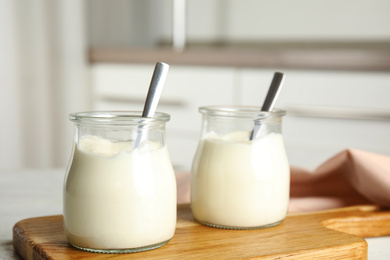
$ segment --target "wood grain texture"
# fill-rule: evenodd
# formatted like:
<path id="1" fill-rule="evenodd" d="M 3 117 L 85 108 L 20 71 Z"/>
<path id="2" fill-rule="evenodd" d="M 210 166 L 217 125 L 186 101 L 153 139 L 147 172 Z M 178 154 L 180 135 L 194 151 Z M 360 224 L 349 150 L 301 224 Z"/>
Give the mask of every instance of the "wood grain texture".
<path id="1" fill-rule="evenodd" d="M 249 230 L 230 230 L 220 229 L 204 226 L 194 221 L 189 205 L 178 205 L 178 218 L 176 232 L 172 240 L 166 245 L 157 249 L 143 252 L 128 254 L 102 254 L 85 252 L 71 247 L 67 242 L 63 234 L 62 221 L 62 215 L 25 219 L 15 224 L 13 231 L 13 241 L 16 252 L 26 260 L 37 259 L 130 259 L 136 258 L 151 259 L 280 259 L 367 259 L 367 243 L 362 237 L 382 236 L 390 235 L 390 211 L 381 211 L 377 206 L 360 206 L 310 213 L 290 214 L 281 225 L 265 229 Z"/>

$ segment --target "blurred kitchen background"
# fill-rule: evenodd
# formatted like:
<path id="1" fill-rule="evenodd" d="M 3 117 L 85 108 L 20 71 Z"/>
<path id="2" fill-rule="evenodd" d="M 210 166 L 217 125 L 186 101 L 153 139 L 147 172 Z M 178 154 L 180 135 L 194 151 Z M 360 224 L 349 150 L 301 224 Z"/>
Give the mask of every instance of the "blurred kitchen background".
<path id="1" fill-rule="evenodd" d="M 154 65 L 159 60 L 171 65 L 158 110 L 171 114 L 172 119 L 167 125 L 167 139 L 172 161 L 177 171 L 189 170 L 198 141 L 201 125 L 201 117 L 197 110 L 200 105 L 259 105 L 263 102 L 274 71 L 283 71 L 287 77 L 276 106 L 287 110 L 288 115 L 284 118 L 283 131 L 290 164 L 312 169 L 331 156 L 346 148 L 355 148 L 390 155 L 390 1 L 386 0 L 173 0 L 11 0 L 0 0 L 0 104 L 2 113 L 0 141 L 0 170 L 27 168 L 65 168 L 69 160 L 73 137 L 73 125 L 68 119 L 68 113 L 87 110 L 128 109 L 142 110 Z"/>

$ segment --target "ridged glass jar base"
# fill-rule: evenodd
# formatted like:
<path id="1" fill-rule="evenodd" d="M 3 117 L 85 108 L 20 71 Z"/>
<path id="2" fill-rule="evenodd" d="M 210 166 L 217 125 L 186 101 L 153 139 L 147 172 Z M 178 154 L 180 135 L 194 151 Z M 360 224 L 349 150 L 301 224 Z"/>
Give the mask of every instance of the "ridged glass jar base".
<path id="1" fill-rule="evenodd" d="M 119 249 L 98 249 L 86 248 L 75 245 L 71 243 L 70 244 L 74 247 L 78 249 L 86 251 L 95 253 L 114 254 L 134 253 L 139 252 L 146 251 L 158 248 L 163 246 L 167 244 L 170 240 L 167 240 L 160 243 L 155 244 L 142 247 L 135 248 Z"/>
<path id="2" fill-rule="evenodd" d="M 243 230 L 260 229 L 268 228 L 271 227 L 276 226 L 282 223 L 283 221 L 284 220 L 280 220 L 280 221 L 273 223 L 265 225 L 260 226 L 248 227 L 231 226 L 227 226 L 210 223 L 202 221 L 197 221 L 200 223 L 204 225 L 216 228 L 226 229 Z"/>

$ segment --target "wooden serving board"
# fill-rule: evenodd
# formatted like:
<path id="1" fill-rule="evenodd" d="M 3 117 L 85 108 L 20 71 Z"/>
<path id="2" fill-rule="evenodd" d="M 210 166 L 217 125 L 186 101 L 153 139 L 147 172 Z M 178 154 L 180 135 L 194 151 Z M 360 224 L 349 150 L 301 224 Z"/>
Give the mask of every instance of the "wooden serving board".
<path id="1" fill-rule="evenodd" d="M 367 259 L 367 242 L 361 237 L 369 237 L 390 235 L 390 211 L 381 211 L 377 206 L 359 206 L 312 213 L 289 214 L 282 224 L 271 228 L 252 230 L 230 230 L 213 228 L 202 225 L 194 221 L 189 205 L 179 205 L 177 226 L 175 235 L 168 244 L 160 248 L 144 252 L 125 254 L 101 254 L 82 251 L 71 247 L 67 242 L 63 234 L 62 215 L 26 219 L 16 223 L 13 229 L 13 242 L 16 252 L 26 260 L 34 259 L 131 259 L 135 258 L 154 259 L 273 259 Z"/>

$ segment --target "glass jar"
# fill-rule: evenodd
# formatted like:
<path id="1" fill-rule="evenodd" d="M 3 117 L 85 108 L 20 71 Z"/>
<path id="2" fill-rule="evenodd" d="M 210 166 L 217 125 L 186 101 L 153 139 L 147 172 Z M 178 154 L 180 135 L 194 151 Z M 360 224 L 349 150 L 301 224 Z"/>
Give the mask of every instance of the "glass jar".
<path id="1" fill-rule="evenodd" d="M 143 251 L 157 248 L 166 244 L 174 235 L 176 224 L 176 182 L 173 169 L 165 142 L 165 123 L 171 118 L 168 114 L 156 113 L 154 117 L 146 118 L 141 117 L 142 112 L 87 112 L 71 114 L 70 119 L 75 125 L 74 147 L 64 183 L 64 230 L 67 240 L 75 247 L 88 251 L 104 253 L 123 253 Z"/>
<path id="2" fill-rule="evenodd" d="M 290 176 L 289 165 L 284 146 L 283 138 L 281 132 L 281 120 L 286 111 L 276 109 L 271 112 L 260 112 L 260 107 L 226 106 L 210 106 L 198 108 L 203 115 L 201 138 L 194 158 L 191 173 L 191 209 L 196 220 L 203 224 L 219 228 L 240 229 L 250 229 L 270 227 L 281 223 L 287 215 L 289 196 L 289 182 Z M 256 135 L 251 141 L 251 134 L 256 124 L 258 130 Z"/>

